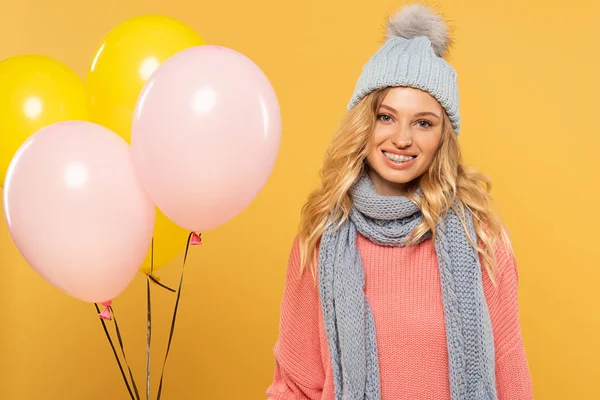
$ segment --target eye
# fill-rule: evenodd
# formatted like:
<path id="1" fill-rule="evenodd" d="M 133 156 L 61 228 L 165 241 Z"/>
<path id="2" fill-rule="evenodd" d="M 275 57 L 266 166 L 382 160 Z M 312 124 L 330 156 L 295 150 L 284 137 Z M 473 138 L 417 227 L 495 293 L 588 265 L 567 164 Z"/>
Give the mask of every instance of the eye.
<path id="1" fill-rule="evenodd" d="M 430 122 L 426 120 L 420 120 L 418 121 L 419 127 L 424 128 L 428 128 L 433 126 L 434 125 Z"/>
<path id="2" fill-rule="evenodd" d="M 377 117 L 378 120 L 385 122 L 390 122 L 392 121 L 392 117 L 390 115 L 386 114 L 379 114 Z"/>

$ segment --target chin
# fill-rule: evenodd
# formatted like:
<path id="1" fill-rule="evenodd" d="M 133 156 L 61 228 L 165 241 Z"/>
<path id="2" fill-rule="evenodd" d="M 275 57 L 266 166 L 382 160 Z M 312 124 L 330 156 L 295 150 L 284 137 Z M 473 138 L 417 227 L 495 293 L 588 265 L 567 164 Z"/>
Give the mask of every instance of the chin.
<path id="1" fill-rule="evenodd" d="M 390 170 L 386 168 L 386 169 L 380 172 L 376 170 L 376 171 L 381 177 L 387 181 L 392 183 L 405 184 L 411 182 L 419 176 L 409 171 L 398 171 Z"/>
<path id="2" fill-rule="evenodd" d="M 380 179 L 392 185 L 399 185 L 406 188 L 409 187 L 418 182 L 418 179 L 421 175 L 411 169 L 405 170 L 397 170 L 390 168 L 387 166 L 374 163 L 375 164 L 370 164 L 370 170 L 378 176 L 378 180 Z"/>

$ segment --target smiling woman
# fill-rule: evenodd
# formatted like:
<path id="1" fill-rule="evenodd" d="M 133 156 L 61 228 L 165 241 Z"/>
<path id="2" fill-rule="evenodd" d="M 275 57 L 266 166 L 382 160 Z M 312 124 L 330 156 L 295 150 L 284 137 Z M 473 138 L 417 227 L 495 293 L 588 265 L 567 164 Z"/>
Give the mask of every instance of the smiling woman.
<path id="1" fill-rule="evenodd" d="M 441 140 L 442 134 L 445 126 L 450 126 L 442 118 L 443 109 L 437 100 L 426 92 L 410 87 L 395 87 L 381 90 L 375 93 L 375 105 L 380 102 L 375 126 L 369 142 L 367 157 L 369 168 L 369 175 L 379 193 L 387 195 L 399 195 L 406 192 L 406 187 L 417 183 L 416 179 L 424 174 L 432 164 Z"/>
<path id="2" fill-rule="evenodd" d="M 460 126 L 456 72 L 443 58 L 450 43 L 443 19 L 426 7 L 414 3 L 389 19 L 387 41 L 364 67 L 345 115 L 324 157 L 320 186 L 311 193 L 302 211 L 299 231 L 291 251 L 281 310 L 279 337 L 274 347 L 275 375 L 266 395 L 273 400 L 309 399 L 328 400 L 354 399 L 387 400 L 427 398 L 462 400 L 533 399 L 531 380 L 520 329 L 517 295 L 517 267 L 506 229 L 498 216 L 491 210 L 490 181 L 484 174 L 463 165 L 458 138 Z"/>

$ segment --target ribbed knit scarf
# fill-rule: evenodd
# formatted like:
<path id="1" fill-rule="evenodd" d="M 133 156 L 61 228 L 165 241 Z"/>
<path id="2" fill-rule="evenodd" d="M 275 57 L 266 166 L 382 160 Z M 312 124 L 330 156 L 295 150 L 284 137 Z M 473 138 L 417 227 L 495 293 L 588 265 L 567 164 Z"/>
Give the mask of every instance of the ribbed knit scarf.
<path id="1" fill-rule="evenodd" d="M 363 173 L 350 192 L 353 204 L 348 220 L 336 229 L 336 224 L 331 224 L 321 238 L 318 264 L 319 290 L 333 374 L 336 400 L 381 400 L 380 378 L 375 325 L 372 312 L 364 291 L 365 281 L 364 269 L 356 243 L 357 231 L 376 244 L 387 246 L 405 246 L 405 240 L 423 218 L 418 205 L 404 196 L 384 196 L 377 193 L 367 174 Z M 483 290 L 481 269 L 478 254 L 468 241 L 463 227 L 452 209 L 436 226 L 435 246 L 439 267 L 449 361 L 449 373 L 451 400 L 496 400 L 494 346 L 491 322 Z M 467 214 L 467 228 L 472 238 L 476 238 L 471 214 Z M 422 240 L 433 237 L 430 232 Z M 422 191 L 418 189 L 418 196 L 422 199 Z"/>

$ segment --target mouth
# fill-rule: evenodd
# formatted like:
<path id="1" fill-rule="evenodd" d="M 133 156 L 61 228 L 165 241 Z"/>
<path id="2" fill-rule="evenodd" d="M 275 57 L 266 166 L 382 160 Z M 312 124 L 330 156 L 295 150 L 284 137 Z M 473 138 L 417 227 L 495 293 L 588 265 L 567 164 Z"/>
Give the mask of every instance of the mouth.
<path id="1" fill-rule="evenodd" d="M 388 152 L 382 149 L 382 153 L 384 157 L 392 163 L 399 166 L 402 165 L 407 165 L 417 158 L 417 156 L 408 156 L 400 155 Z"/>

